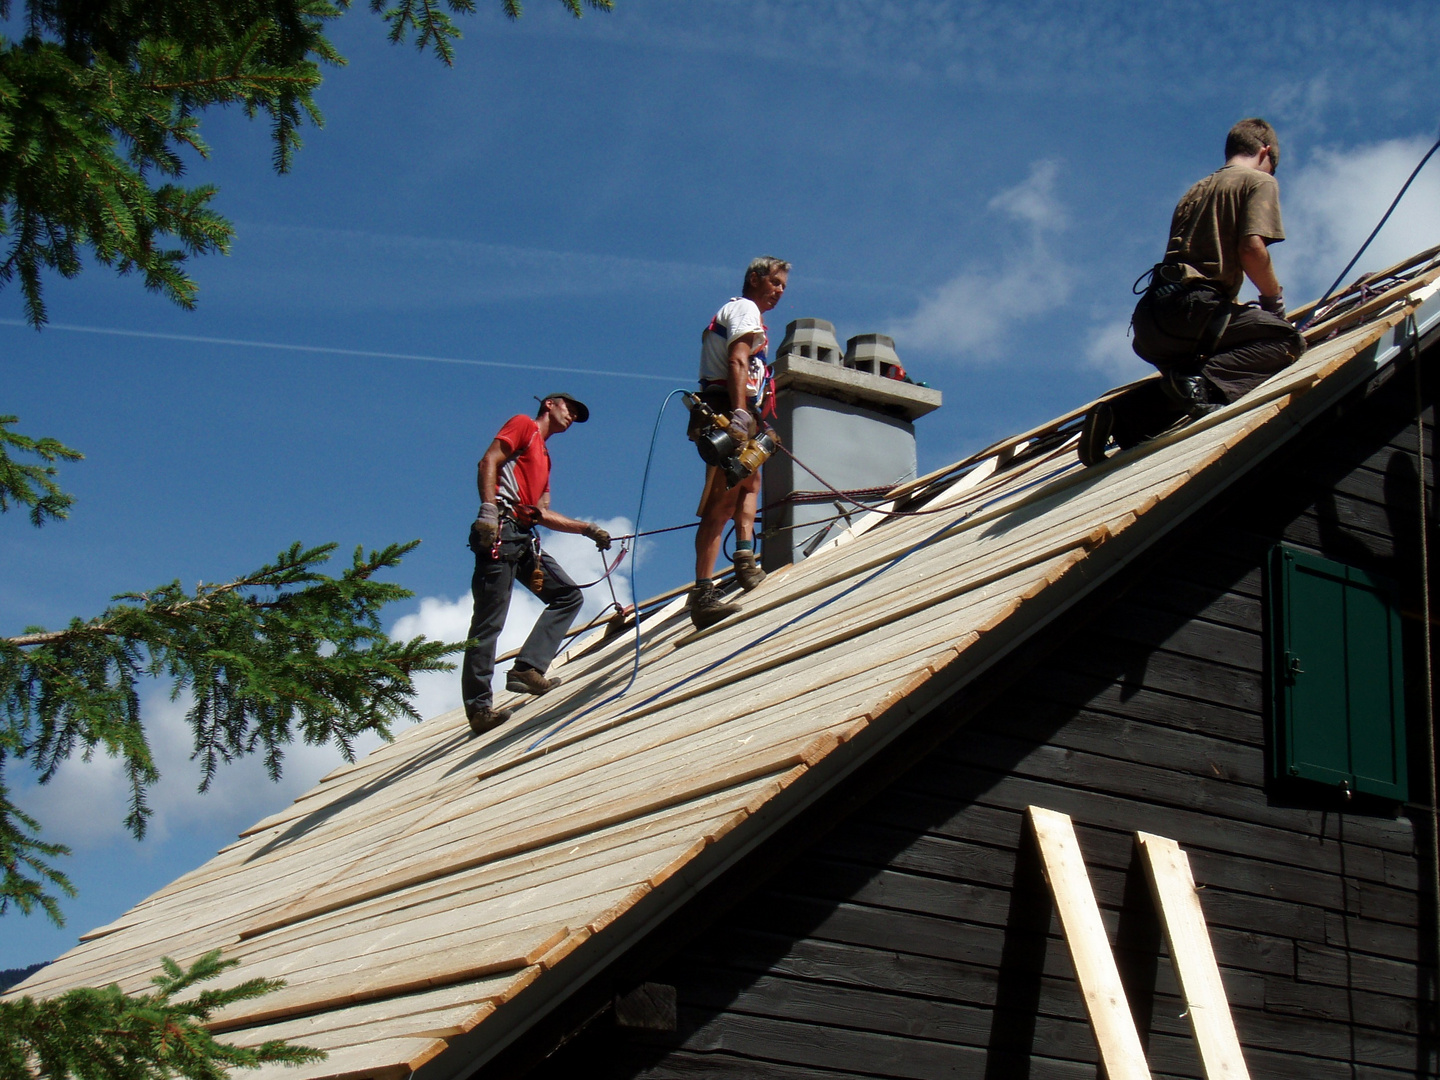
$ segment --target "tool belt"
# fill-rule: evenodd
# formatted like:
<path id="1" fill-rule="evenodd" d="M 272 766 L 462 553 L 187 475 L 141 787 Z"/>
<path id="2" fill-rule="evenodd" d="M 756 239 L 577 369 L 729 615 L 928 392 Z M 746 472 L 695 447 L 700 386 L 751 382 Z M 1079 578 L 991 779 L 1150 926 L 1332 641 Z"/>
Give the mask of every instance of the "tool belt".
<path id="1" fill-rule="evenodd" d="M 723 382 L 702 380 L 701 388 L 696 395 L 708 408 L 718 415 L 728 415 L 731 410 L 729 393 L 727 384 Z M 694 441 L 706 429 L 708 422 L 701 410 L 692 409 L 687 426 L 687 437 Z M 759 421 L 758 400 L 753 398 L 747 398 L 747 410 L 751 413 L 752 421 Z"/>
<path id="2" fill-rule="evenodd" d="M 501 513 L 500 528 L 494 543 L 488 546 L 479 544 L 472 524 L 468 545 L 479 558 L 510 564 L 517 567 L 527 554 L 531 557 L 532 569 L 522 580 L 526 586 L 539 597 L 545 585 L 540 538 L 533 530 L 533 524 L 538 522 L 538 509 L 534 507 L 523 507 L 532 522 L 532 526 L 522 526 L 519 516 L 506 511 Z"/>
<path id="3" fill-rule="evenodd" d="M 1184 267 L 1172 264 L 1157 264 L 1149 273 L 1149 280 L 1132 315 L 1135 351 L 1146 360 L 1169 367 L 1198 369 L 1214 352 L 1229 324 L 1234 305 L 1220 289 L 1204 278 L 1184 276 Z"/>

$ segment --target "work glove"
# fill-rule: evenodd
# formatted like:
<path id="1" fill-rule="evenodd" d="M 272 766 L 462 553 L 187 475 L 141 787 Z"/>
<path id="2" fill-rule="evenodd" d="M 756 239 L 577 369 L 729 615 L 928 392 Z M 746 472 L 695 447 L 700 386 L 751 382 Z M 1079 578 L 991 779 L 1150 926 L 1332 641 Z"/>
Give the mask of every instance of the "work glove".
<path id="1" fill-rule="evenodd" d="M 584 530 L 583 535 L 592 540 L 602 552 L 611 548 L 611 538 L 608 531 L 591 522 Z"/>
<path id="2" fill-rule="evenodd" d="M 746 409 L 740 408 L 732 411 L 729 418 L 732 429 L 732 435 L 741 443 L 749 439 L 752 430 L 753 422 L 750 414 Z"/>
<path id="3" fill-rule="evenodd" d="M 1278 317 L 1285 318 L 1285 306 L 1282 292 L 1271 296 L 1259 296 L 1259 305 L 1261 309 Z"/>
<path id="4" fill-rule="evenodd" d="M 482 504 L 479 514 L 472 527 L 472 542 L 477 550 L 487 551 L 493 548 L 499 534 L 499 516 L 496 504 L 487 502 Z"/>

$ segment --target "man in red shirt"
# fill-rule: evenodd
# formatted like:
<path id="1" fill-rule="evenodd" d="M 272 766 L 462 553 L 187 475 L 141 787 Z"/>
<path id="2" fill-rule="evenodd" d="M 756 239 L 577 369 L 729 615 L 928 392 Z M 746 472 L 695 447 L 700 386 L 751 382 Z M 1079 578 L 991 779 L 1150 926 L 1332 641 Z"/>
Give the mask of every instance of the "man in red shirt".
<path id="1" fill-rule="evenodd" d="M 544 675 L 583 601 L 582 592 L 550 556 L 541 551 L 533 529 L 538 525 L 561 532 L 586 535 L 603 551 L 610 547 L 610 535 L 596 524 L 566 517 L 550 509 L 548 438 L 588 419 L 589 408 L 569 394 L 558 393 L 545 396 L 535 419 L 517 414 L 502 427 L 479 462 L 477 480 L 482 507 L 471 531 L 470 545 L 477 559 L 471 585 L 474 610 L 462 666 L 462 696 L 472 733 L 479 734 L 505 723 L 511 713 L 493 708 L 491 684 L 497 641 L 507 616 L 513 582 L 518 575 L 546 604 L 506 679 L 508 691 L 542 695 L 561 681 Z"/>

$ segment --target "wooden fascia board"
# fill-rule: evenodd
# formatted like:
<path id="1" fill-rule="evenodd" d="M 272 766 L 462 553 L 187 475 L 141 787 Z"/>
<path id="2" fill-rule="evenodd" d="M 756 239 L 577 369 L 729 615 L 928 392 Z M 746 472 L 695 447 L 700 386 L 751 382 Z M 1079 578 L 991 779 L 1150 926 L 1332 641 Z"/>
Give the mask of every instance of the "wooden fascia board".
<path id="1" fill-rule="evenodd" d="M 1120 574 L 1130 563 L 1209 506 L 1213 500 L 1261 465 L 1307 426 L 1330 410 L 1414 346 L 1393 330 L 1393 321 L 1332 373 L 1294 398 L 1278 416 L 1245 438 L 1241 452 L 1225 454 L 1184 485 L 1183 493 L 1162 501 L 1119 534 L 1102 543 L 1034 599 L 1020 604 L 1001 628 L 982 635 L 965 650 L 963 662 L 952 663 L 811 766 L 802 775 L 637 902 L 602 933 L 592 935 L 558 965 L 543 972 L 529 988 L 469 1032 L 453 1039 L 448 1049 L 415 1073 L 415 1080 L 469 1080 L 579 989 L 604 973 L 699 894 L 771 840 L 811 806 L 826 798 L 866 765 L 1007 658 Z M 1416 314 L 1422 339 L 1440 328 L 1440 297 L 1432 295 Z"/>

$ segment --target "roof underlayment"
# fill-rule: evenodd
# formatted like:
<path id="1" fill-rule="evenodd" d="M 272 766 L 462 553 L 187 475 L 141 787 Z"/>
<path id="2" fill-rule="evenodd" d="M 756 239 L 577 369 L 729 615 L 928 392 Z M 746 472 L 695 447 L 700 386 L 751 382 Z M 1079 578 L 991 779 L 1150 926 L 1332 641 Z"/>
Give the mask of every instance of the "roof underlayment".
<path id="1" fill-rule="evenodd" d="M 215 947 L 243 963 L 225 979 L 284 978 L 284 990 L 230 1007 L 215 1025 L 240 1045 L 284 1037 L 329 1050 L 327 1062 L 259 1071 L 266 1080 L 406 1075 L 461 1042 L 435 1069 L 460 1076 L 500 1051 L 582 979 L 597 970 L 915 722 L 1078 601 L 1342 397 L 1388 370 L 1420 334 L 1440 326 L 1440 269 L 1433 251 L 1374 279 L 1378 298 L 1356 292 L 1309 335 L 1317 342 L 1298 363 L 1235 404 L 1087 470 L 1073 450 L 1080 411 L 895 492 L 891 505 L 929 513 L 896 519 L 872 514 L 808 559 L 771 575 L 736 616 L 702 633 L 692 631 L 681 596 L 645 618 L 641 668 L 629 694 L 552 730 L 618 690 L 631 673 L 633 638 L 580 641 L 556 662 L 565 684 L 519 706 L 511 724 L 475 740 L 458 710 L 417 725 L 358 763 L 338 769 L 289 807 L 254 826 L 216 856 L 100 929 L 12 992 L 50 995 L 75 986 L 115 983 L 129 991 L 145 990 L 162 954 L 184 963 Z"/>

